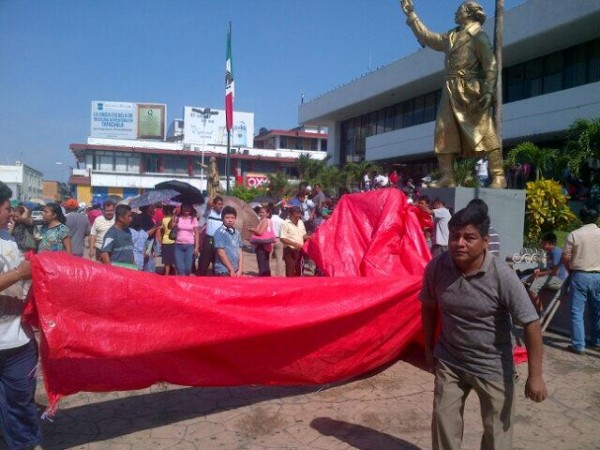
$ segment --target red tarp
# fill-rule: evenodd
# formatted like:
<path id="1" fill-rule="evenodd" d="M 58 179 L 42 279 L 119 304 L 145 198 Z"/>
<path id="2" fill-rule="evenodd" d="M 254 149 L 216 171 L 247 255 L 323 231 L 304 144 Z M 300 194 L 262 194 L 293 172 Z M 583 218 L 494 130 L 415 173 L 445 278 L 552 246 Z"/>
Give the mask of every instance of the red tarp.
<path id="1" fill-rule="evenodd" d="M 299 278 L 227 278 L 167 277 L 107 266 L 61 253 L 42 253 L 32 258 L 35 311 L 29 313 L 30 321 L 38 323 L 41 331 L 41 351 L 45 382 L 52 407 L 62 396 L 82 391 L 107 391 L 140 389 L 162 381 L 189 386 L 224 386 L 254 384 L 301 385 L 345 380 L 392 361 L 421 330 L 420 307 L 417 296 L 429 254 L 417 220 L 406 204 L 404 195 L 394 188 L 370 193 L 347 195 L 340 202 L 331 218 L 321 226 L 305 249 L 329 277 Z"/>

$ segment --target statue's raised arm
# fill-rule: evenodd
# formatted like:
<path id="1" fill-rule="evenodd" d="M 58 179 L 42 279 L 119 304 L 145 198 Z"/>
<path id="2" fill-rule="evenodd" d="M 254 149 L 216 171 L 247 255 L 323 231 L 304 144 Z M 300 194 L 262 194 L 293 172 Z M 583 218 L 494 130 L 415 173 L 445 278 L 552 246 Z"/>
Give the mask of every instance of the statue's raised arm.
<path id="1" fill-rule="evenodd" d="M 412 0 L 401 0 L 400 3 L 401 3 L 401 7 L 403 11 L 407 16 L 412 12 L 414 11 L 414 5 Z"/>

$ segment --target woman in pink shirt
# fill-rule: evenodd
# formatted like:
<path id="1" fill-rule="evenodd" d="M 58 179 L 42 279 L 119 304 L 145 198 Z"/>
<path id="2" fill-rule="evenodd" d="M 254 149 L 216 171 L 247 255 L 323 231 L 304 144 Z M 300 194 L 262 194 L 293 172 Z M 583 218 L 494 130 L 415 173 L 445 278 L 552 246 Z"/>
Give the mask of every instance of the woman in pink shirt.
<path id="1" fill-rule="evenodd" d="M 190 276 L 194 258 L 199 254 L 199 237 L 198 222 L 191 204 L 182 204 L 180 212 L 175 219 L 174 227 L 177 229 L 177 235 L 175 241 L 175 263 L 178 275 Z"/>

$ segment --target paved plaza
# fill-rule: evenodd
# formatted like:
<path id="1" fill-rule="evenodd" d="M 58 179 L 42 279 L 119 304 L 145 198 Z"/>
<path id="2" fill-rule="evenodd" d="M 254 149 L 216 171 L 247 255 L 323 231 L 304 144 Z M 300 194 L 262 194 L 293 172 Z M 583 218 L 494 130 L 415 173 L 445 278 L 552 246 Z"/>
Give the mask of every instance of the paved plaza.
<path id="1" fill-rule="evenodd" d="M 419 368 L 419 349 L 408 350 L 407 357 L 376 374 L 343 384 L 298 388 L 269 387 L 195 388 L 159 385 L 141 391 L 105 393 L 82 393 L 64 398 L 55 422 L 44 422 L 45 449 L 101 449 L 124 450 L 165 449 L 323 450 L 366 449 L 374 450 L 431 449 L 429 427 L 432 399 L 433 375 Z M 522 396 L 526 375 L 526 365 L 519 365 L 518 396 L 514 449 L 600 449 L 600 351 L 580 356 L 562 351 L 567 339 L 556 335 L 546 335 L 545 375 L 549 390 L 549 398 L 539 405 L 527 400 Z M 464 449 L 478 449 L 481 430 L 477 397 L 472 393 L 466 411 Z M 41 385 L 37 400 L 43 404 L 47 403 Z"/>
<path id="2" fill-rule="evenodd" d="M 342 384 L 307 387 L 272 387 L 256 386 L 221 388 L 193 388 L 162 384 L 138 391 L 103 393 L 82 393 L 64 398 L 54 422 L 44 422 L 44 449 L 83 449 L 137 450 L 156 449 L 193 450 L 202 449 L 279 450 L 332 450 L 355 449 L 376 450 L 431 449 L 429 428 L 433 394 L 433 375 L 421 369 L 421 351 L 411 346 L 398 361 L 376 373 Z M 580 356 L 562 350 L 569 343 L 565 337 L 546 333 L 545 338 L 545 358 L 544 371 L 550 397 L 540 405 L 525 399 L 523 393 L 527 369 L 526 364 L 518 366 L 518 395 L 514 445 L 514 449 L 600 449 L 600 352 L 591 350 Z M 464 449 L 478 449 L 482 430 L 477 399 L 473 392 L 467 404 Z M 36 398 L 40 405 L 48 404 L 41 379 Z M 246 255 L 247 273 L 253 273 L 254 255 Z"/>

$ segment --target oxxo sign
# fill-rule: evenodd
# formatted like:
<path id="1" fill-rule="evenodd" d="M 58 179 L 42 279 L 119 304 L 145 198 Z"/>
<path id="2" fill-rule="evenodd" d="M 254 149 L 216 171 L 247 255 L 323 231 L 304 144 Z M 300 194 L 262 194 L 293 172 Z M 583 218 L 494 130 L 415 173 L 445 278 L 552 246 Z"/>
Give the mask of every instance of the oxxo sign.
<path id="1" fill-rule="evenodd" d="M 247 173 L 245 178 L 246 182 L 245 181 L 245 186 L 249 188 L 259 188 L 263 186 L 268 184 L 269 182 L 268 176 L 266 174 L 258 173 Z"/>

